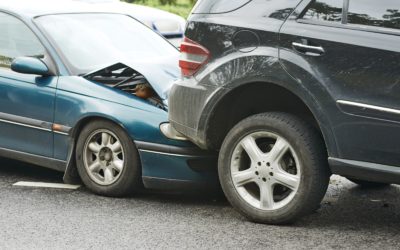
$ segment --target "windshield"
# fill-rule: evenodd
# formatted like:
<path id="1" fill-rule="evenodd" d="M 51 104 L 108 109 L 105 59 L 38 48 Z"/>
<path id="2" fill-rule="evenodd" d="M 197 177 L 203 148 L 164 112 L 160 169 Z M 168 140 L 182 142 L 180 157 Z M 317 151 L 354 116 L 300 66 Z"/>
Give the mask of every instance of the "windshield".
<path id="1" fill-rule="evenodd" d="M 110 65 L 118 62 L 139 61 L 154 61 L 154 59 L 162 60 L 163 57 L 176 57 L 178 52 L 174 47 L 153 31 L 129 16 L 118 14 L 109 14 L 99 13 L 97 14 L 66 14 L 42 16 L 36 19 L 38 24 L 50 38 L 65 60 L 68 67 L 72 74 L 77 75 L 83 74 L 97 69 L 100 67 Z"/>

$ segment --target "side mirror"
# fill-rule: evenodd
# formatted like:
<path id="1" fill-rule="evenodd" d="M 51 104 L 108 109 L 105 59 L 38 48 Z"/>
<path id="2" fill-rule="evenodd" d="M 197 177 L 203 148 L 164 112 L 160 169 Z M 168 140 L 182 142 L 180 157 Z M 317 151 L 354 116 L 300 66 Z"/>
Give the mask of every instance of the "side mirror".
<path id="1" fill-rule="evenodd" d="M 18 57 L 13 60 L 11 65 L 11 69 L 16 72 L 26 74 L 31 74 L 44 76 L 48 76 L 50 75 L 49 70 L 45 63 L 39 59 L 38 58 L 30 57 Z"/>

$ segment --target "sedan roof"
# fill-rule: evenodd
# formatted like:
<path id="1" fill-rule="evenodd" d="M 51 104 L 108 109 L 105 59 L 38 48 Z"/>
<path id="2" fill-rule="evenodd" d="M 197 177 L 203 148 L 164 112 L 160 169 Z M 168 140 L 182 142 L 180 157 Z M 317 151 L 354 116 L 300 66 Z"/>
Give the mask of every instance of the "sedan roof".
<path id="1" fill-rule="evenodd" d="M 23 18 L 32 18 L 38 16 L 53 14 L 70 13 L 87 13 L 110 12 L 109 10 L 87 3 L 68 0 L 29 0 L 0 0 L 0 11 L 4 11 L 12 13 Z"/>

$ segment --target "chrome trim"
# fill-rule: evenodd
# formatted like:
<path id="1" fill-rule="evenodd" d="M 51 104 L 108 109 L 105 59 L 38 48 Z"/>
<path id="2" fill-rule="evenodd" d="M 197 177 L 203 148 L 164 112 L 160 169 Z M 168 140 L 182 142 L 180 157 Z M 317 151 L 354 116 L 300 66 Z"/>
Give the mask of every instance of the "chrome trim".
<path id="1" fill-rule="evenodd" d="M 47 128 L 35 126 L 22 123 L 12 121 L 1 119 L 0 118 L 0 122 L 16 125 L 25 127 L 32 128 L 44 131 L 51 132 L 52 132 L 52 130 Z"/>
<path id="2" fill-rule="evenodd" d="M 194 158 L 198 158 L 198 156 L 192 155 L 187 155 L 179 154 L 169 153 L 157 151 L 149 150 L 139 149 L 140 152 L 144 152 L 158 154 L 172 156 L 183 157 Z"/>
<path id="3" fill-rule="evenodd" d="M 193 146 L 187 147 L 176 146 L 164 144 L 153 143 L 141 141 L 134 141 L 135 144 L 139 150 L 145 150 L 151 152 L 159 153 L 163 153 L 169 155 L 187 156 L 202 157 L 207 157 L 214 156 L 214 152 L 205 151 Z"/>
<path id="4" fill-rule="evenodd" d="M 348 101 L 342 100 L 337 100 L 336 102 L 339 104 L 341 104 L 358 107 L 362 108 L 371 109 L 383 112 L 385 112 L 393 114 L 400 115 L 400 110 L 388 108 L 372 105 L 360 103 Z"/>
<path id="5" fill-rule="evenodd" d="M 307 45 L 300 43 L 294 42 L 293 41 L 292 46 L 299 48 L 311 50 L 322 53 L 325 53 L 325 50 L 320 46 L 313 46 Z"/>
<path id="6" fill-rule="evenodd" d="M 344 0 L 343 3 L 343 9 L 342 20 L 342 24 L 347 24 L 348 22 L 348 16 L 349 4 L 349 0 Z"/>
<path id="7" fill-rule="evenodd" d="M 69 131 L 71 130 L 71 127 L 66 126 L 58 124 L 60 130 L 54 130 L 53 126 L 57 124 L 40 120 L 38 120 L 21 116 L 5 113 L 0 112 L 0 122 L 30 128 L 48 132 L 54 132 L 63 135 L 69 135 Z"/>
<path id="8" fill-rule="evenodd" d="M 62 132 L 53 130 L 54 133 L 62 135 L 69 136 L 69 133 Z"/>

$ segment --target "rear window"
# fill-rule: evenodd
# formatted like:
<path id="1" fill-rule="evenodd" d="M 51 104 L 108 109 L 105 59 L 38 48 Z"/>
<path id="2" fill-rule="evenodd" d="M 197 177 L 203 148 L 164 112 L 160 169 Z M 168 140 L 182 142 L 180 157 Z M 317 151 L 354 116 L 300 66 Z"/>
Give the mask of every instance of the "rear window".
<path id="1" fill-rule="evenodd" d="M 193 11 L 194 14 L 214 14 L 225 13 L 233 11 L 238 9 L 242 7 L 248 3 L 252 1 L 250 0 L 198 0 L 198 2 L 194 8 Z"/>
<path id="2" fill-rule="evenodd" d="M 351 0 L 349 6 L 348 23 L 353 24 L 381 27 L 388 28 L 396 29 L 400 29 L 400 0 Z"/>
<path id="3" fill-rule="evenodd" d="M 342 20 L 342 16 L 343 0 L 314 0 L 310 5 L 303 17 L 303 19 L 314 20 L 318 21 L 341 22 Z"/>

